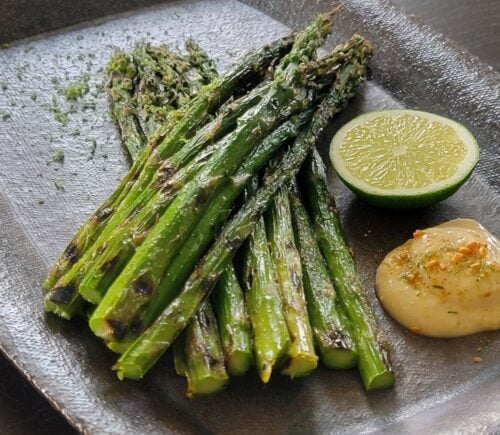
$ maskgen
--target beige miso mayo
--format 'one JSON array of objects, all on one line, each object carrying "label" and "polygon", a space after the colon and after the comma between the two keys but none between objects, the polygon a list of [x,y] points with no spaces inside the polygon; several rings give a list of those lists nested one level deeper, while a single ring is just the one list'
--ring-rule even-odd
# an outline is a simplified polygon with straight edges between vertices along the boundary
[{"label": "beige miso mayo", "polygon": [[388,254],[379,266],[376,276],[376,289],[379,299],[387,312],[402,325],[416,333],[433,337],[456,337],[500,328],[500,242],[476,221],[469,219],[456,219],[428,229],[415,231],[412,238]]}]

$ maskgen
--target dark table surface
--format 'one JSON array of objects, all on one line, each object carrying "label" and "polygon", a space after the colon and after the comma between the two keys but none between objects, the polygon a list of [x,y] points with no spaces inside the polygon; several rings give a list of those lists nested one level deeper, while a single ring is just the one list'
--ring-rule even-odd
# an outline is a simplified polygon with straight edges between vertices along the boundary
[{"label": "dark table surface", "polygon": [[[500,72],[500,0],[391,0],[397,5],[409,13],[414,15],[437,31],[442,33],[459,46],[470,51],[482,61],[490,65]],[[0,372],[2,380],[0,384],[0,434],[71,434],[76,433],[58,413],[51,408],[45,401],[17,371],[10,364],[6,359],[0,356]],[[22,13],[9,8],[12,13]],[[4,6],[10,2],[6,1]]]}]

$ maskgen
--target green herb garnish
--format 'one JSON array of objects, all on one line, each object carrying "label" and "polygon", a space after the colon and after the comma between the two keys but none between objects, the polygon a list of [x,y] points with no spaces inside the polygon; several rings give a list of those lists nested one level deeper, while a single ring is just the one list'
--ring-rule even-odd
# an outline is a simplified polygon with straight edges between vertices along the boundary
[{"label": "green herb garnish", "polygon": [[62,164],[64,162],[65,154],[64,156],[64,151],[61,149],[57,149],[52,158],[52,162],[58,163]]},{"label": "green herb garnish", "polygon": [[71,100],[74,101],[78,99],[89,92],[89,76],[86,72],[78,81],[70,85],[64,90],[64,94],[67,100]]}]

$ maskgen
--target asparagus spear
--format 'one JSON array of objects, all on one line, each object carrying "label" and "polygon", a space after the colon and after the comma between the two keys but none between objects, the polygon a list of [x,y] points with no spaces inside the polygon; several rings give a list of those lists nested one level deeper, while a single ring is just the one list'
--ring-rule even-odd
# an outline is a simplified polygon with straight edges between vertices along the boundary
[{"label": "asparagus spear", "polygon": [[[210,306],[205,306],[197,316],[192,320],[188,330],[193,332],[198,331],[204,333],[192,334],[191,342],[192,350],[185,358],[184,346],[187,344],[183,336],[181,340],[177,339],[174,349],[174,363],[178,374],[188,377],[188,395],[213,393],[222,388],[228,379],[221,359],[218,330],[216,326],[209,326],[203,319],[213,320],[213,314]],[[187,74],[187,84],[190,96],[196,95],[202,85],[210,82],[218,76],[214,63],[198,45],[191,38],[186,41],[189,62],[192,68]],[[235,113],[236,118],[240,114]],[[207,358],[210,358],[207,365]],[[241,108],[242,113],[245,108]],[[206,357],[200,360],[204,356]]]},{"label": "asparagus spear", "polygon": [[213,303],[217,316],[223,351],[225,356],[226,368],[230,375],[239,376],[246,373],[253,359],[251,344],[249,319],[242,290],[239,283],[232,262],[224,271],[218,281],[214,292]]},{"label": "asparagus spear", "polygon": [[[185,373],[188,383],[187,396],[192,397],[196,395],[200,395],[211,394],[221,390],[226,384],[229,379],[224,363],[224,356],[222,350],[216,318],[208,301],[203,304],[186,329],[184,337],[184,353]],[[183,367],[179,365],[179,371]]]},{"label": "asparagus spear", "polygon": [[287,191],[280,188],[273,203],[266,215],[266,225],[273,264],[275,269],[283,307],[283,311],[291,342],[287,355],[288,361],[282,372],[292,378],[307,375],[316,368],[318,358],[314,349],[313,337],[308,315],[302,280],[302,270],[299,252],[295,246],[290,207]]},{"label": "asparagus spear", "polygon": [[[186,40],[185,46],[188,53],[187,59],[194,70],[195,69],[200,74],[203,79],[205,84],[209,83],[218,77],[217,69],[213,61],[203,50],[191,37]],[[188,82],[193,83],[193,79],[189,79]]]},{"label": "asparagus spear", "polygon": [[[115,228],[101,245],[96,244],[86,255],[91,259],[80,269],[80,273],[83,277],[79,286],[79,293],[87,300],[93,303],[99,303],[107,289],[118,275],[141,243],[147,233],[162,214],[174,200],[176,192],[180,189],[200,171],[216,152],[221,153],[223,149],[227,150],[228,141],[211,144],[221,137],[236,124],[237,120],[248,110],[262,99],[269,87],[265,85],[256,88],[247,95],[227,106],[223,112],[213,121],[199,131],[193,139],[189,142],[171,158],[164,161],[161,168],[154,181],[148,188],[144,190],[134,206],[134,210],[140,210],[136,215],[128,219],[121,225]],[[187,164],[189,160],[209,144],[207,152],[199,154],[191,163]]]},{"label": "asparagus spear", "polygon": [[[235,89],[255,80],[256,76],[260,76],[275,59],[279,58],[289,50],[294,39],[290,37],[285,37],[246,56],[233,67],[229,72],[202,91],[183,111],[184,115],[181,120],[179,114],[172,117],[172,121],[161,127],[149,142],[129,172],[112,195],[91,217],[80,229],[49,273],[44,288],[51,288],[60,277],[69,270],[97,238],[101,231],[114,213],[116,205],[121,203],[124,196],[130,194],[134,189],[134,195],[138,194],[148,183],[155,169],[159,164],[162,158],[173,153],[177,147],[181,147],[185,137],[195,130],[206,118],[208,113],[214,112],[220,104],[228,98]],[[152,167],[145,171],[146,162],[161,141],[162,147],[162,152],[155,153],[150,160]],[[69,308],[66,313],[60,312],[71,318],[71,311]],[[170,132],[173,123],[178,123],[177,127]],[[67,293],[72,294],[71,288]]]},{"label": "asparagus spear", "polygon": [[232,218],[207,254],[202,259],[187,281],[182,291],[147,330],[136,340],[120,358],[114,367],[119,378],[140,379],[151,368],[199,309],[200,305],[210,294],[215,283],[245,239],[250,235],[257,221],[271,202],[279,187],[294,177],[307,155],[314,146],[318,136],[332,117],[343,108],[354,94],[359,84],[364,79],[365,67],[371,56],[371,46],[365,42],[360,51],[354,50],[350,44],[335,49],[334,55],[345,58],[345,63],[338,68],[338,77],[332,91],[320,105],[307,129],[303,131],[272,172],[265,179],[263,185],[252,199],[246,202],[240,211]]},{"label": "asparagus spear", "polygon": [[134,81],[137,75],[137,69],[132,56],[122,52],[117,52],[112,57],[108,65],[107,71],[110,78],[108,84],[108,92],[111,98],[111,112],[119,127],[122,141],[133,161],[137,158],[144,145],[146,138],[139,124],[135,115]]},{"label": "asparagus spear", "polygon": [[205,210],[225,177],[235,172],[247,154],[252,150],[254,143],[264,137],[292,113],[305,109],[311,104],[311,97],[302,83],[305,79],[303,67],[314,54],[319,44],[330,31],[331,23],[325,16],[321,16],[304,33],[298,36],[291,51],[277,67],[273,84],[269,93],[250,115],[243,117],[236,130],[227,136],[228,146],[217,151],[198,176],[183,188],[138,249],[124,270],[111,286],[89,321],[90,328],[98,336],[107,340],[119,337],[128,324],[122,321],[130,319],[148,303],[156,292],[166,269],[182,245],[185,239],[200,218],[200,213]]},{"label": "asparagus spear", "polygon": [[[177,86],[173,86],[172,91],[167,91],[163,85],[160,70],[159,62],[148,53],[146,44],[138,44],[133,52],[133,57],[137,66],[138,72],[138,77],[135,96],[137,101],[137,106],[136,113],[142,129],[148,137],[159,127],[155,122],[154,117],[157,107],[164,107],[167,112],[176,109],[172,102],[176,99]],[[174,73],[174,70],[169,66],[166,73],[170,78],[171,84],[176,81],[180,84],[182,82],[181,75]],[[177,60],[183,63],[182,74],[188,69],[189,65],[182,59],[173,56],[170,58],[173,62]],[[164,70],[166,65],[162,65]]]},{"label": "asparagus spear", "polygon": [[188,60],[174,53],[165,46],[153,46],[149,44],[139,44],[134,51],[134,58],[138,66],[139,78],[136,88],[136,95],[138,103],[138,112],[142,127],[145,132],[149,137],[165,122],[172,110],[180,108],[189,102],[198,92],[205,83],[204,79],[198,70],[190,64]]},{"label": "asparagus spear", "polygon": [[293,183],[289,194],[292,211],[295,234],[299,248],[304,274],[304,287],[306,294],[309,316],[315,339],[322,361],[328,368],[343,369],[348,369],[357,365],[358,356],[351,335],[349,322],[338,301],[335,290],[330,278],[326,264],[318,245],[309,219],[298,193],[296,184]]},{"label": "asparagus spear", "polygon": [[[261,381],[268,384],[274,368],[279,367],[284,360],[291,343],[283,313],[283,310],[276,273],[269,249],[264,220],[261,216],[257,221],[253,232],[250,236],[246,252],[244,277],[245,293],[245,298],[252,326],[254,351],[256,365]],[[250,196],[255,190],[257,183],[254,181],[255,186],[250,186],[247,192]]]},{"label": "asparagus spear", "polygon": [[109,347],[115,352],[123,353],[133,341],[137,338],[137,334],[150,325],[179,292],[195,266],[198,260],[213,239],[213,234],[218,233],[219,229],[226,221],[231,211],[231,205],[243,190],[246,184],[259,170],[263,168],[269,159],[280,146],[296,136],[298,132],[310,119],[311,113],[309,111],[292,118],[270,134],[255,150],[231,179],[227,181],[224,187],[210,204],[208,209],[179,252],[165,274],[157,293],[143,311],[130,323],[134,325],[134,333],[130,332],[123,340],[109,343]]},{"label": "asparagus spear", "polygon": [[326,259],[330,275],[335,284],[340,300],[348,315],[353,325],[354,338],[359,354],[359,368],[365,387],[368,391],[392,387],[395,382],[395,377],[390,364],[388,344],[383,334],[377,326],[354,263],[351,253],[343,236],[340,221],[336,211],[333,197],[328,192],[324,165],[319,155],[316,151],[309,159],[306,166],[304,182],[309,207],[313,220],[317,238],[321,249]]}]

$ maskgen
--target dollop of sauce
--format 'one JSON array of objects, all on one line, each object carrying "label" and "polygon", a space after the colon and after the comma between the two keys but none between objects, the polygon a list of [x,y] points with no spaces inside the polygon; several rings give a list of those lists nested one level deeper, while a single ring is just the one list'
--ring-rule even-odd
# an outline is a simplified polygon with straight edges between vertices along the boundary
[{"label": "dollop of sauce", "polygon": [[376,290],[380,301],[387,312],[401,324],[415,333],[433,337],[456,337],[500,328],[500,245],[499,240],[477,222],[469,219],[456,219],[428,229],[414,231],[413,238],[389,253],[379,266],[376,276]]}]

